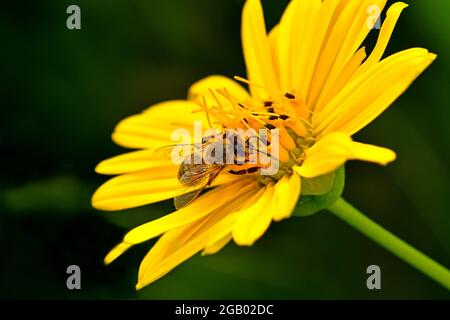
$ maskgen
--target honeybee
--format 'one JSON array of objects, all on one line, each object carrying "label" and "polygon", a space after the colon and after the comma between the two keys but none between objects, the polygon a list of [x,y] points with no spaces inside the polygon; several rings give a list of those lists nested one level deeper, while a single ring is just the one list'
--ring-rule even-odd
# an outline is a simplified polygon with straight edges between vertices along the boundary
[{"label": "honeybee", "polygon": [[[188,146],[189,152],[181,162],[178,172],[178,180],[186,189],[183,194],[175,197],[174,202],[175,208],[178,210],[190,204],[209,186],[210,186],[220,173],[227,167],[229,174],[240,175],[257,173],[261,167],[250,162],[249,156],[252,151],[258,151],[248,139],[244,140],[239,135],[233,134],[223,133],[204,137],[203,136],[201,144],[193,144]],[[169,149],[173,151],[173,146]],[[184,149],[186,152],[186,145]]]}]

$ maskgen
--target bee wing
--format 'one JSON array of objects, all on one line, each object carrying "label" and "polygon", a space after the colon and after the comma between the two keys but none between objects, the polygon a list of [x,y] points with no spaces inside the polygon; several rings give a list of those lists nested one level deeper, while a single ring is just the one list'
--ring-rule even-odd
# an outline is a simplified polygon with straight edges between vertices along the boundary
[{"label": "bee wing", "polygon": [[185,207],[194,201],[202,192],[206,187],[208,185],[209,179],[210,178],[206,177],[202,179],[201,179],[200,183],[195,184],[197,185],[192,185],[187,188],[182,195],[178,196],[174,198],[174,205],[177,210],[181,209],[181,208]]},{"label": "bee wing", "polygon": [[170,161],[170,160],[176,164],[180,164],[183,160],[192,154],[201,144],[175,144],[161,147],[154,150],[150,158],[155,161]]},{"label": "bee wing", "polygon": [[152,160],[158,161],[162,161],[173,160],[171,161],[177,164],[180,164],[189,156],[197,152],[202,149],[213,141],[219,134],[203,137],[201,142],[186,144],[176,144],[165,146],[155,149],[152,155]]},{"label": "bee wing", "polygon": [[181,178],[180,176],[180,181],[186,181],[186,184],[189,184],[183,194],[174,198],[174,205],[177,210],[182,208],[188,205],[194,201],[204,190],[217,176],[223,168],[223,166],[211,165],[206,165],[202,164],[197,166],[198,168],[192,172],[186,172]]}]

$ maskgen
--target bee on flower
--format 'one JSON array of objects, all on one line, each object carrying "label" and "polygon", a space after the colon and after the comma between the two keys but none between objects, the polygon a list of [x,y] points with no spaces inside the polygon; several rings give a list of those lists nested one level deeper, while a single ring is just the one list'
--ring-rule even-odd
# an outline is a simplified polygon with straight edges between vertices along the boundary
[{"label": "bee on flower", "polygon": [[[246,78],[237,76],[233,79],[220,76],[211,76],[196,83],[189,89],[188,100],[162,102],[120,122],[113,133],[113,140],[120,146],[138,150],[103,161],[95,169],[100,174],[117,175],[100,187],[93,196],[92,203],[95,208],[111,211],[126,209],[174,198],[177,211],[131,230],[105,258],[105,263],[110,263],[132,246],[160,236],[141,263],[136,288],[140,289],[163,276],[187,259],[200,252],[206,255],[218,252],[231,240],[242,246],[252,246],[266,231],[272,222],[290,218],[305,191],[305,186],[309,181],[332,174],[348,160],[359,160],[385,165],[395,160],[396,154],[390,149],[353,141],[352,136],[370,123],[395,101],[437,57],[423,48],[413,48],[383,57],[396,23],[406,4],[398,2],[391,6],[381,27],[375,47],[367,54],[363,42],[378,19],[368,19],[368,8],[374,5],[383,10],[387,0],[292,0],[278,24],[267,33],[260,0],[246,0],[242,16],[242,42],[247,72]],[[231,149],[224,147],[212,148],[223,152],[216,159],[224,160],[228,156],[231,160],[218,163],[205,163],[203,152],[198,160],[196,151],[187,152],[178,163],[157,156],[160,150],[173,145],[172,133],[182,127],[190,138],[196,136],[194,124],[199,122],[218,133],[201,135],[200,139],[188,141],[189,149],[198,144],[205,147],[229,140],[224,133],[248,131],[255,133],[253,142],[241,134],[235,134]],[[275,171],[261,174],[274,161],[278,164]],[[250,148],[262,156],[250,162]],[[265,138],[261,137],[260,130],[266,130]]]}]

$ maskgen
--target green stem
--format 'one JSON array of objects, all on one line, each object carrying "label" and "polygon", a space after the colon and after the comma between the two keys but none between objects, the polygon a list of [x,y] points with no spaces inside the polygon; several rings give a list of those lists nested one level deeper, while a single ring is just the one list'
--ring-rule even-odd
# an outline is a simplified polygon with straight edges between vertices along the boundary
[{"label": "green stem", "polygon": [[425,274],[449,290],[450,290],[450,271],[441,265],[425,255],[368,218],[363,214],[341,198],[327,209],[337,216],[391,252]]}]

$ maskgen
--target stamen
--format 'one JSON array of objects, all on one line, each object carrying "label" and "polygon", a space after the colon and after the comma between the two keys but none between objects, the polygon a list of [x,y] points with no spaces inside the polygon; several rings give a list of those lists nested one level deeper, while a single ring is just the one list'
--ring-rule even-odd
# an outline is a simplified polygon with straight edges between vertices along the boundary
[{"label": "stamen", "polygon": [[207,119],[208,123],[211,129],[212,127],[213,129],[213,126],[211,122],[210,116],[207,108],[207,104],[206,99],[204,94],[202,97],[203,101],[203,105],[201,105],[202,109],[204,109]]},{"label": "stamen", "polygon": [[218,105],[218,106],[224,110],[225,110],[224,106],[221,103],[217,97],[214,91],[215,90],[209,89],[210,92],[214,99]]},{"label": "stamen", "polygon": [[248,130],[253,130],[253,128],[248,124],[248,120],[244,118],[242,121],[242,122],[244,125]]},{"label": "stamen", "polygon": [[250,81],[246,79],[239,76],[234,76],[234,79],[240,82],[246,83],[246,84],[255,86],[256,87],[260,87],[258,88],[262,89],[266,90],[267,89],[263,86]]},{"label": "stamen", "polygon": [[238,81],[258,88],[266,91],[266,92],[275,96],[280,95],[278,96],[283,96],[283,94],[281,91],[277,90],[271,90],[263,86],[264,85],[257,84],[253,82],[239,76],[234,76],[234,79]]},{"label": "stamen", "polygon": [[295,100],[296,98],[296,96],[292,94],[287,92],[284,96],[289,99],[291,100]]},{"label": "stamen", "polygon": [[223,89],[217,91],[221,94],[227,99],[231,102],[231,104],[235,111],[238,111],[238,103],[237,99],[232,96],[228,91],[227,88],[224,87]]}]

